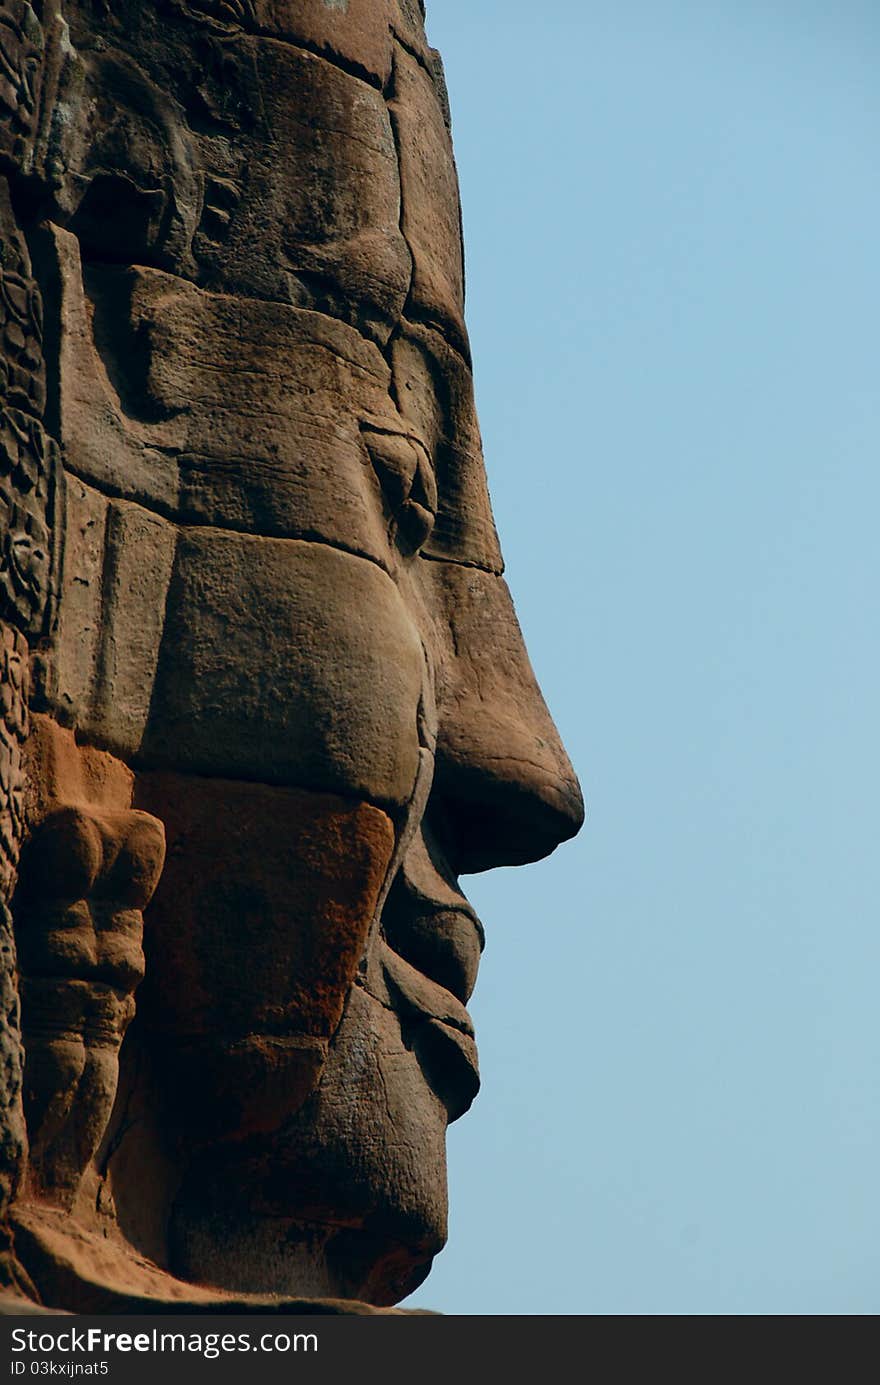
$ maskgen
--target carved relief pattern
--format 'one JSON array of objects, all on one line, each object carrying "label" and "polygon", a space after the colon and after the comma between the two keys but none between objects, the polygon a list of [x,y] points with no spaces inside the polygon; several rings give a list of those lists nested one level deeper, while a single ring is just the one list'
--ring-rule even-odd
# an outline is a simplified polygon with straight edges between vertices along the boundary
[{"label": "carved relief pattern", "polygon": [[2,546],[0,550],[0,612],[29,634],[37,636],[44,632],[52,604],[54,581],[52,557],[52,536],[59,461],[57,445],[46,433],[39,421],[19,410],[6,409],[0,424],[0,524],[2,528]]},{"label": "carved relief pattern", "polygon": [[[6,181],[0,178],[0,868],[0,1205],[13,1197],[23,1172],[26,1140],[22,1103],[22,1055],[15,941],[10,910],[23,832],[22,748],[28,731],[29,642],[47,633],[54,611],[55,569],[53,536],[60,469],[57,445],[48,437],[42,422],[46,391],[40,290],[32,276],[26,243],[15,222]],[[25,169],[36,120],[42,72],[42,32],[33,8],[22,0],[9,0],[0,12],[0,168]]]},{"label": "carved relief pattern", "polygon": [[225,35],[237,33],[247,26],[257,24],[253,0],[170,0],[171,7],[191,19],[204,25],[216,34]]},{"label": "carved relief pattern", "polygon": [[22,1164],[25,1145],[24,1121],[21,1109],[22,1059],[20,1040],[20,1010],[16,974],[16,957],[12,920],[8,904],[13,888],[22,833],[23,788],[21,766],[21,748],[27,732],[27,705],[28,645],[21,633],[0,622],[0,805],[0,1035],[0,1203],[7,1201],[14,1191]]},{"label": "carved relief pattern", "polygon": [[[27,733],[28,647],[26,636],[39,637],[48,627],[55,583],[52,550],[59,463],[57,446],[47,435],[40,420],[45,400],[45,368],[42,351],[42,318],[40,293],[31,275],[26,249],[6,207],[0,208],[0,544],[0,1005],[5,1021],[0,1098],[10,1114],[3,1122],[10,1132],[3,1155],[3,1171],[19,1167],[24,1136],[16,1111],[21,1083],[21,1063],[13,933],[8,908],[14,885],[23,827],[21,748]],[[7,22],[0,30],[5,36],[11,31]]]},{"label": "carved relief pattern", "polygon": [[8,0],[0,14],[0,159],[11,161],[14,166],[22,165],[36,117],[42,68],[43,32],[32,7],[26,0]]},{"label": "carved relief pattern", "polygon": [[0,519],[3,535],[0,551],[0,619],[8,620],[21,631],[36,638],[47,631],[55,581],[52,544],[60,470],[58,448],[42,426],[46,390],[40,290],[31,274],[26,247],[8,205],[0,204],[0,431]]},{"label": "carved relief pattern", "polygon": [[17,236],[0,236],[0,364],[0,399],[3,403],[42,415],[45,399],[45,370],[42,353],[42,306],[38,288],[27,272],[27,263]]},{"label": "carved relief pattern", "polygon": [[7,899],[13,885],[23,822],[21,759],[21,746],[27,734],[27,645],[20,633],[5,625],[0,630],[0,741],[0,867],[0,893]]},{"label": "carved relief pattern", "polygon": [[24,1101],[29,1140],[29,1189],[44,1198],[69,1207],[105,1131],[117,1086],[119,1045],[136,1008],[132,993],[144,975],[142,910],[149,901],[164,860],[164,836],[160,824],[143,812],[101,812],[84,805],[57,808],[40,822],[23,848],[16,898],[16,920],[26,1062]]},{"label": "carved relief pattern", "polygon": [[0,615],[27,633],[38,637],[46,628],[53,582],[51,544],[58,475],[58,450],[40,422],[45,400],[45,366],[42,349],[42,309],[39,289],[30,274],[23,242],[13,227],[0,237],[0,506],[2,541],[0,548]]}]

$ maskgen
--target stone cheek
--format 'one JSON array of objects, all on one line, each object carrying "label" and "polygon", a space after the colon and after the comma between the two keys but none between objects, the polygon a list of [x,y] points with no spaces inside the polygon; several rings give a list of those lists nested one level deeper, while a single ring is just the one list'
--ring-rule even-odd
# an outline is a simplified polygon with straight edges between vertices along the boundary
[{"label": "stone cheek", "polygon": [[386,814],[371,805],[304,790],[148,772],[138,777],[137,802],[165,822],[169,848],[167,867],[149,915],[145,944],[148,978],[139,996],[140,1022],[162,1064],[177,1108],[176,1120],[203,1137],[208,1130],[223,1138],[280,1127],[311,1091],[352,984],[395,845],[395,827]]},{"label": "stone cheek", "polygon": [[394,584],[376,565],[322,545],[189,530],[180,534],[166,610],[164,642],[140,754],[143,762],[345,793],[380,804],[404,806],[411,796],[418,766],[418,710],[426,671],[421,643]]}]

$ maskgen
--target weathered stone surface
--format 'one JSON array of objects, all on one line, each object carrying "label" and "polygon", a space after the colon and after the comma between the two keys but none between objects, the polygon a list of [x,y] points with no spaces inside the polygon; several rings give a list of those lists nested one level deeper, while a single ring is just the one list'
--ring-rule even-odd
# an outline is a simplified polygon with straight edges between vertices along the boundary
[{"label": "weathered stone surface", "polygon": [[134,787],[134,775],[127,765],[101,749],[79,742],[73,730],[59,725],[54,718],[43,713],[31,713],[30,732],[23,749],[24,793],[24,809],[27,831],[31,833],[53,812],[62,805],[89,805],[108,813],[122,813],[131,807]]},{"label": "weathered stone surface", "polygon": [[485,940],[482,926],[461,890],[448,862],[427,823],[422,821],[396,875],[383,912],[383,930],[387,943],[406,961],[463,1003],[467,1002],[475,986],[479,963]]},{"label": "weathered stone surface", "polygon": [[[66,575],[73,596],[61,615],[56,658],[56,702],[64,717],[101,745],[141,763],[353,793],[380,803],[405,804],[412,793],[418,758],[417,710],[426,673],[419,636],[393,583],[374,564],[324,545],[259,539],[205,528],[179,530],[138,505],[105,501],[99,493],[74,481],[69,488]],[[303,681],[289,658],[292,648],[311,671]],[[328,644],[329,633],[344,630],[344,643]]]},{"label": "weathered stone surface", "polygon": [[59,432],[69,469],[85,482],[185,521],[271,535],[317,537],[390,565],[392,560],[378,481],[369,468],[359,429],[359,417],[394,416],[387,365],[375,346],[335,319],[277,304],[204,292],[159,271],[91,270],[85,292],[77,243],[68,233],[56,230],[43,249],[57,288],[60,391]]},{"label": "weathered stone surface", "polygon": [[143,431],[146,438],[178,458],[178,514],[187,521],[271,535],[319,538],[389,565],[389,548],[376,481],[367,468],[358,428],[359,417],[389,411],[387,366],[376,347],[333,318],[280,305],[200,292],[159,273],[140,275],[132,285],[129,331],[150,346],[147,369],[136,387],[152,413],[166,423]]},{"label": "weathered stone surface", "polygon": [[145,0],[117,0],[110,15],[100,0],[80,0],[72,16],[77,43],[87,44],[99,18],[104,17],[103,31],[128,38],[136,51],[145,51],[169,30],[181,46],[190,44],[199,51],[204,66],[212,50],[244,35],[262,35],[315,51],[376,88],[384,88],[390,78],[394,36],[398,37],[431,70],[437,65],[438,54],[426,44],[424,32],[424,8],[419,0]]},{"label": "weathered stone surface", "polygon": [[43,316],[40,292],[31,272],[30,258],[23,238],[18,229],[11,206],[7,181],[0,178],[0,306],[0,400],[3,406],[38,418],[42,416],[46,391],[46,373],[43,355]]},{"label": "weathered stone surface", "polygon": [[506,588],[485,478],[465,325],[460,211],[442,64],[425,39],[421,0],[7,0],[0,8],[0,1009],[0,1288],[74,1311],[379,1312],[420,1283],[446,1236],[445,1131],[471,1104],[480,1082],[468,1002],[485,938],[458,874],[541,857],[580,826],[581,795],[532,673]]},{"label": "weathered stone surface", "polygon": [[320,1086],[274,1147],[269,1158],[248,1159],[246,1152],[199,1161],[178,1200],[173,1223],[174,1268],[181,1277],[216,1283],[231,1291],[251,1291],[257,1282],[283,1295],[292,1283],[308,1279],[320,1294],[360,1298],[379,1304],[395,1302],[419,1285],[446,1236],[445,1110],[425,1081],[417,1052],[404,1039],[399,1018],[355,986]]},{"label": "weathered stone surface", "polygon": [[433,463],[438,498],[435,523],[421,547],[425,554],[486,568],[493,573],[504,569],[489,498],[470,368],[440,332],[417,323],[404,322],[392,348],[393,385],[403,414],[425,445]]},{"label": "weathered stone surface", "polygon": [[[167,1055],[168,1078],[188,1127],[215,1128],[227,1136],[278,1126],[302,1104],[326,1055],[363,952],[366,934],[394,849],[395,831],[386,814],[368,804],[300,790],[162,774],[141,774],[136,800],[164,822],[169,846],[168,865],[151,912],[145,944],[149,979],[140,997],[141,1019]],[[201,1104],[192,1076],[207,1065],[216,1075]]]},{"label": "weathered stone surface", "polygon": [[393,46],[391,23],[395,18],[404,23],[397,0],[346,0],[345,5],[336,0],[307,0],[293,7],[288,0],[253,0],[254,18],[262,30],[293,42],[306,43],[333,60],[341,61],[381,87],[386,85],[390,76]]},{"label": "weathered stone surface", "polygon": [[51,697],[58,716],[95,742],[130,756],[138,749],[147,723],[163,633],[165,606],[177,543],[177,530],[152,512],[132,504],[109,500],[100,492],[70,476],[66,489],[64,577],[66,595],[60,612],[52,665]]},{"label": "weathered stone surface", "polygon": [[60,481],[57,447],[42,422],[46,394],[41,294],[32,273],[29,254],[12,209],[7,181],[0,177],[0,537],[0,615],[27,635],[40,636],[50,627],[54,616],[60,538],[57,522]]},{"label": "weathered stone surface", "polygon": [[28,745],[28,767],[43,772],[32,776],[28,807],[31,832],[23,850],[14,907],[22,1007],[22,1031],[26,1056],[23,1095],[29,1137],[28,1192],[40,1200],[70,1208],[103,1136],[116,1093],[119,1048],[134,1011],[133,993],[143,976],[143,910],[151,897],[164,863],[164,832],[160,822],[146,813],[129,810],[132,776],[107,755],[77,748],[71,734],[40,715]]},{"label": "weathered stone surface", "polygon": [[12,917],[9,906],[15,883],[20,845],[24,829],[24,775],[22,769],[22,749],[28,729],[28,688],[27,643],[21,633],[0,622],[0,697],[3,715],[0,719],[0,1284],[15,1283],[15,1275],[8,1264],[3,1264],[9,1241],[4,1226],[7,1205],[20,1186],[26,1152],[26,1130],[21,1100],[22,1078],[22,1056],[20,1030],[20,1000],[17,983],[17,961]]},{"label": "weathered stone surface", "polygon": [[[145,501],[163,511],[173,509],[178,495],[177,464],[139,432],[135,421],[128,419],[112,379],[116,373],[108,347],[109,369],[94,341],[94,313],[83,287],[80,248],[75,236],[52,225],[39,226],[31,239],[46,293],[47,343],[52,381],[49,404],[50,421],[64,447],[66,471],[99,487],[107,494]],[[133,363],[143,365],[143,353],[137,353],[130,337],[123,351],[128,370]],[[154,440],[162,447],[161,435]]]},{"label": "weathered stone surface", "polygon": [[253,0],[252,11],[257,24],[263,32],[273,33],[282,38],[311,45],[333,60],[339,61],[384,87],[391,76],[393,36],[398,37],[429,69],[435,65],[437,54],[426,45],[423,28],[425,7],[418,0],[300,0],[295,5],[289,0]]},{"label": "weathered stone surface", "polygon": [[33,6],[25,0],[7,0],[0,15],[0,168],[10,172],[27,166],[36,121],[42,84],[45,41],[43,30]]},{"label": "weathered stone surface", "polygon": [[380,92],[332,62],[303,49],[236,31],[221,40],[179,20],[159,25],[149,6],[97,46],[86,33],[65,96],[75,115],[56,131],[60,168],[52,216],[75,231],[89,260],[161,265],[221,289],[329,310],[386,338],[403,306],[410,280],[410,254],[400,228],[399,170],[388,110]]},{"label": "weathered stone surface", "polygon": [[[25,1280],[12,1258],[7,1208],[24,1181],[27,1139],[22,1102],[22,1052],[18,966],[10,908],[24,826],[22,752],[28,732],[31,647],[52,630],[57,607],[60,542],[58,518],[60,482],[57,448],[42,422],[46,390],[41,294],[33,275],[26,243],[14,213],[8,180],[0,176],[0,1019],[0,1284],[21,1287]],[[0,28],[0,163],[24,168],[28,164],[40,76],[42,31],[28,5],[16,5],[4,12]],[[13,117],[2,122],[3,104]]]},{"label": "weathered stone surface", "polygon": [[[87,726],[91,708],[97,700],[102,666],[101,656],[104,639],[103,604],[103,581],[107,543],[107,525],[110,503],[102,493],[83,485],[76,477],[67,476],[65,502],[64,600],[61,606],[48,692],[57,715],[67,725]],[[33,782],[40,783],[39,770]]]},{"label": "weathered stone surface", "polygon": [[27,643],[18,631],[7,625],[0,624],[0,704],[2,711],[0,722],[0,897],[8,901],[14,887],[20,846],[24,825],[23,803],[24,777],[22,770],[22,749],[29,730],[28,696],[29,684]]},{"label": "weathered stone surface", "polygon": [[163,642],[146,731],[138,751],[142,763],[338,792],[385,804],[404,805],[412,793],[418,761],[417,711],[424,679],[424,660],[418,634],[392,581],[374,564],[323,545],[251,537],[193,529],[180,533],[166,608]]},{"label": "weathered stone surface", "polygon": [[467,355],[467,335],[464,323],[464,270],[458,185],[449,131],[446,125],[434,82],[423,66],[399,43],[395,49],[393,90],[390,105],[400,157],[401,202],[401,227],[413,259],[413,274],[407,309],[408,314],[439,325],[457,348]]},{"label": "weathered stone surface", "polygon": [[[64,1213],[52,1208],[19,1206],[14,1214],[17,1252],[43,1290],[45,1296],[68,1305],[68,1311],[92,1314],[153,1314],[160,1310],[163,1314],[315,1316],[356,1315],[430,1316],[425,1310],[388,1308],[350,1299],[264,1295],[238,1295],[176,1279],[124,1245],[107,1240],[106,1235],[85,1231]],[[53,1314],[65,1312],[35,1305],[23,1292],[0,1294],[0,1315]]]},{"label": "weathered stone surface", "polygon": [[65,576],[75,595],[69,610],[63,608],[57,640],[58,707],[89,737],[119,754],[131,756],[140,746],[148,720],[164,627],[165,607],[175,559],[178,531],[151,512],[126,502],[109,502],[75,481],[69,491]]}]

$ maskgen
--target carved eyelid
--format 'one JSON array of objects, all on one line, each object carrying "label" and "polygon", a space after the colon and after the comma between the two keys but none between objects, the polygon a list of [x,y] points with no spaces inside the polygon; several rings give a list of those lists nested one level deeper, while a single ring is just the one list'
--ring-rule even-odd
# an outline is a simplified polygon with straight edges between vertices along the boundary
[{"label": "carved eyelid", "polygon": [[392,420],[367,418],[361,421],[361,433],[371,462],[394,515],[404,547],[413,553],[418,552],[433,530],[438,506],[437,483],[431,458],[425,443],[411,432],[405,432]]}]

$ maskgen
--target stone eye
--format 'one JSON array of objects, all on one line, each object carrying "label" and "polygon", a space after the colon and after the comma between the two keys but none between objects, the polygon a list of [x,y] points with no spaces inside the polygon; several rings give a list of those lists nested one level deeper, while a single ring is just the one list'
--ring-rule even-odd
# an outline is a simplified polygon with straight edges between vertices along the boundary
[{"label": "stone eye", "polygon": [[363,426],[363,435],[369,457],[390,510],[396,538],[400,549],[409,556],[416,554],[427,540],[434,527],[438,503],[436,482],[431,461],[423,445],[411,437],[400,433]]}]

